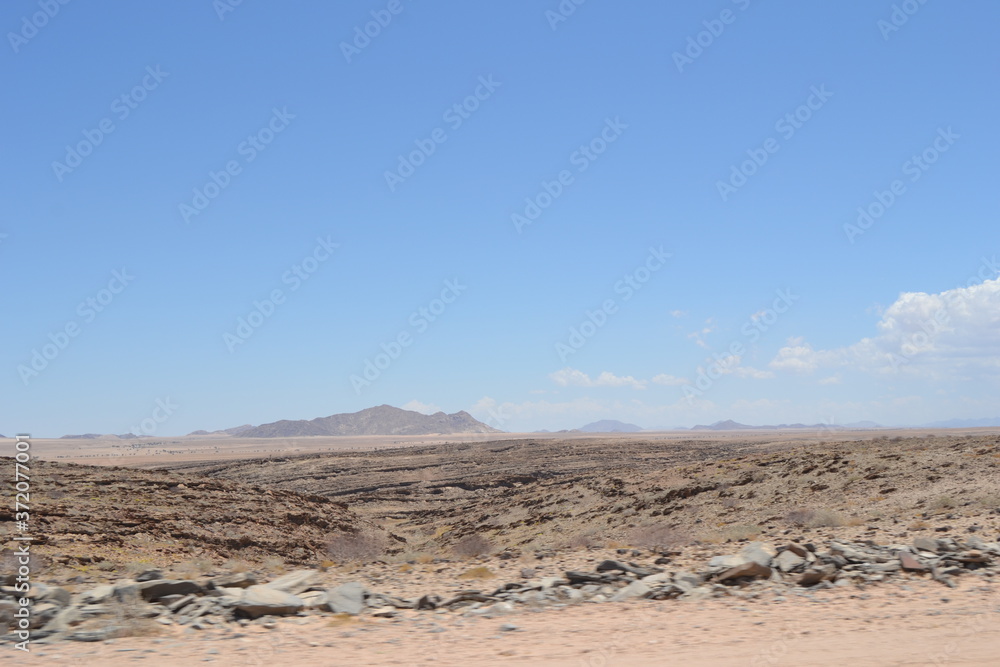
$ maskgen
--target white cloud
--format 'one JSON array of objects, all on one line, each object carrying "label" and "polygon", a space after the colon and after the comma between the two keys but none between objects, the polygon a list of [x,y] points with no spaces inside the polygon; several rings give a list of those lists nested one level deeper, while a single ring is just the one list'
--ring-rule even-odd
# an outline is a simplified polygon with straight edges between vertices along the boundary
[{"label": "white cloud", "polygon": [[769,379],[775,376],[774,372],[762,370],[747,366],[739,366],[734,369],[733,372],[737,377],[756,379]]},{"label": "white cloud", "polygon": [[762,379],[768,379],[774,377],[774,372],[761,370],[748,366],[742,366],[742,356],[731,354],[714,360],[711,360],[708,367],[699,367],[699,373],[726,375],[732,374],[739,378]]},{"label": "white cloud", "polygon": [[402,409],[414,411],[429,415],[442,411],[442,408],[436,405],[430,404],[426,404],[414,399],[402,406]]},{"label": "white cloud", "polygon": [[704,339],[717,328],[713,325],[713,318],[708,318],[705,322],[705,326],[699,330],[688,334],[688,338],[693,339],[697,345],[705,349],[709,349],[709,346]]},{"label": "white cloud", "polygon": [[790,339],[770,364],[771,368],[809,373],[821,367],[848,366],[874,373],[891,373],[899,371],[922,374],[932,379],[946,375],[1000,375],[1000,278],[935,294],[916,292],[904,293],[884,311],[876,325],[877,334],[844,347],[827,350],[816,350],[801,338]]},{"label": "white cloud", "polygon": [[682,318],[687,316],[688,312],[680,310],[670,310],[670,315],[675,318]]},{"label": "white cloud", "polygon": [[636,389],[646,389],[646,382],[638,380],[631,376],[617,376],[610,372],[605,371],[595,378],[591,378],[584,372],[567,367],[551,374],[550,378],[557,384],[561,386],[602,387],[619,387],[626,386]]},{"label": "white cloud", "polygon": [[769,366],[775,369],[809,373],[815,370],[821,362],[821,354],[816,352],[810,344],[804,342],[802,337],[788,339],[785,346],[779,349],[776,357],[770,362]]},{"label": "white cloud", "polygon": [[679,386],[689,384],[689,380],[668,374],[658,374],[650,380],[655,384],[670,386]]},{"label": "white cloud", "polygon": [[829,385],[840,384],[842,380],[839,374],[833,375],[819,380],[819,384],[824,385]]}]

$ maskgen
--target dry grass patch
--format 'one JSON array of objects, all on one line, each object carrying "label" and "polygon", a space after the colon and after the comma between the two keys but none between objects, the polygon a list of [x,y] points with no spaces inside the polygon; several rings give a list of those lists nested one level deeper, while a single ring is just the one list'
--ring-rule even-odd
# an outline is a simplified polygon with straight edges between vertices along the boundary
[{"label": "dry grass patch", "polygon": [[113,633],[114,638],[133,637],[150,637],[162,634],[163,627],[153,619],[159,612],[150,605],[142,601],[140,597],[134,594],[125,598],[115,608],[114,620],[109,624],[116,629]]},{"label": "dry grass patch", "polygon": [[929,503],[928,508],[931,511],[941,511],[953,509],[959,504],[957,502],[952,496],[943,495],[935,498]]},{"label": "dry grass patch", "polygon": [[478,566],[460,574],[455,578],[462,580],[482,580],[495,578],[497,575],[487,567],[483,566]]},{"label": "dry grass patch", "polygon": [[849,517],[837,511],[825,508],[816,509],[800,508],[789,512],[785,517],[788,522],[797,526],[810,528],[854,526],[860,525],[865,522],[857,517]]},{"label": "dry grass patch", "polygon": [[350,614],[344,613],[336,613],[329,617],[327,624],[328,627],[342,627],[351,625],[357,623],[358,619]]},{"label": "dry grass patch", "polygon": [[332,534],[328,539],[326,545],[326,553],[334,560],[340,563],[346,563],[375,560],[383,555],[387,547],[387,541],[385,536],[370,530],[355,532],[340,532]]},{"label": "dry grass patch", "polygon": [[627,534],[627,539],[633,546],[658,551],[666,551],[690,543],[690,535],[685,531],[675,527],[660,523],[640,526],[630,529]]},{"label": "dry grass patch", "polygon": [[463,537],[452,546],[452,552],[457,556],[461,558],[473,558],[490,554],[495,548],[492,542],[487,538],[478,534],[474,534]]}]

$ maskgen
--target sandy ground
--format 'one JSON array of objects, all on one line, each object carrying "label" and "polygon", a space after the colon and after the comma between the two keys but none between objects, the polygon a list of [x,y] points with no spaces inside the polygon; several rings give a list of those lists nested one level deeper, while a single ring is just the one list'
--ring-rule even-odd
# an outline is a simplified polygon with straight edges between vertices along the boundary
[{"label": "sandy ground", "polygon": [[[751,600],[728,598],[699,601],[644,601],[580,605],[563,609],[517,612],[501,618],[469,618],[457,613],[405,612],[398,618],[338,621],[317,617],[281,619],[272,630],[255,625],[233,632],[176,631],[157,637],[119,639],[99,644],[63,643],[50,646],[34,645],[30,656],[3,645],[3,664],[16,665],[61,663],[87,665],[190,665],[196,663],[227,665],[542,665],[583,667],[684,665],[707,666],[848,665],[852,667],[930,665],[1000,665],[1000,583],[991,587],[972,579],[967,585],[953,590],[933,582],[915,581],[904,585],[794,593]],[[504,623],[518,627],[514,630],[501,630]]]},{"label": "sandy ground", "polygon": [[[32,455],[38,458],[96,465],[148,466],[190,461],[235,460],[271,456],[317,454],[325,452],[366,451],[400,447],[466,442],[485,442],[515,439],[588,439],[597,437],[609,442],[635,440],[685,440],[690,439],[719,441],[772,442],[813,440],[846,441],[883,436],[921,437],[929,433],[943,433],[943,430],[898,429],[856,430],[794,429],[778,431],[674,431],[610,434],[574,433],[519,433],[398,436],[318,436],[291,438],[250,438],[207,436],[150,437],[133,440],[103,439],[32,439]],[[982,435],[1000,432],[997,428],[946,430],[949,435]]]}]

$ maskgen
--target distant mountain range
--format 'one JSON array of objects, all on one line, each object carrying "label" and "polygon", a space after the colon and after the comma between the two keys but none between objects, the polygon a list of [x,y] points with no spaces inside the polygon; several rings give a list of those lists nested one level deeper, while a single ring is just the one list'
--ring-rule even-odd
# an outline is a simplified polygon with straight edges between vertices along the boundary
[{"label": "distant mountain range", "polygon": [[[408,435],[475,433],[500,433],[504,432],[478,421],[466,412],[462,411],[449,415],[443,412],[427,415],[386,405],[382,405],[357,412],[339,414],[308,420],[283,420],[258,426],[246,425],[211,433],[213,435],[225,434],[249,438],[262,438],[316,436]],[[189,435],[208,435],[206,431],[196,431]]]},{"label": "distant mountain range", "polygon": [[954,419],[929,423],[921,426],[921,428],[966,428],[989,427],[996,427],[1000,426],[1000,417],[995,418],[969,419]]},{"label": "distant mountain range", "polygon": [[879,424],[869,421],[856,422],[842,425],[820,424],[804,424],[800,423],[756,426],[743,424],[730,420],[716,422],[710,425],[696,425],[689,430],[709,430],[714,431],[737,430],[794,430],[799,429],[832,430],[855,429],[882,428]]},{"label": "distant mountain range", "polygon": [[[350,413],[338,414],[311,420],[283,420],[258,426],[248,424],[217,431],[197,430],[187,435],[194,436],[222,435],[263,438],[320,435],[414,435],[503,432],[477,420],[464,410],[450,415],[442,412],[429,415],[384,405]],[[732,420],[722,420],[709,425],[697,425],[689,429],[684,427],[656,428],[651,430],[729,431],[744,430],[847,430],[887,428],[873,421],[861,421],[837,425],[800,423],[756,426],[739,423]],[[577,429],[556,431],[560,433],[633,433],[647,430],[637,425],[617,420],[600,420],[585,425]],[[1000,417],[975,419],[953,419],[928,423],[916,426],[897,426],[893,428],[971,428],[1000,427]],[[120,435],[87,433],[74,435],[63,435],[61,439],[104,440],[145,438],[128,432]],[[550,433],[543,429],[535,433]]]},{"label": "distant mountain range", "polygon": [[638,432],[644,430],[643,428],[634,424],[622,422],[617,420],[600,420],[580,427],[576,430],[584,432],[599,433],[628,432]]}]

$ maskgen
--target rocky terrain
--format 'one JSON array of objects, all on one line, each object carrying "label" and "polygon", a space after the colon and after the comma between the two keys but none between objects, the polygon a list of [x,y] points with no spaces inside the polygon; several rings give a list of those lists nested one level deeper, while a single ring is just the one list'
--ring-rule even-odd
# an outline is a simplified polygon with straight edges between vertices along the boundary
[{"label": "rocky terrain", "polygon": [[[522,567],[516,576],[501,578],[484,565],[470,567],[449,577],[437,577],[432,591],[408,597],[399,596],[385,576],[345,582],[343,573],[328,577],[316,569],[295,570],[263,584],[254,572],[233,572],[196,579],[166,578],[162,571],[149,570],[129,579],[77,590],[37,583],[32,587],[34,640],[91,642],[129,636],[156,634],[165,627],[186,626],[196,630],[231,633],[254,622],[274,628],[274,617],[332,614],[392,618],[404,610],[451,613],[486,618],[500,618],[516,613],[519,608],[562,607],[585,603],[613,603],[631,600],[700,600],[733,596],[745,599],[783,596],[838,587],[861,589],[928,577],[944,586],[955,587],[959,579],[977,578],[980,584],[991,584],[1000,573],[1000,544],[972,536],[959,541],[952,538],[918,538],[911,544],[884,545],[831,541],[823,545],[788,542],[778,547],[760,542],[747,543],[737,551],[681,566],[674,559],[680,552],[655,553],[624,549],[614,558],[602,558],[597,564],[542,577],[535,567]],[[14,575],[8,575],[0,590],[0,619],[11,625],[17,608]],[[593,548],[584,562],[593,562],[600,551]],[[17,642],[17,633],[2,637],[5,642]],[[397,580],[413,569],[397,569]],[[518,626],[509,623],[500,630],[516,630]],[[535,554],[535,560],[546,560],[546,554]],[[629,558],[639,558],[649,562],[638,564]],[[435,568],[438,575],[449,568]]]},{"label": "rocky terrain", "polygon": [[[389,544],[394,539],[331,498],[247,485],[220,479],[180,476],[164,472],[37,461],[32,464],[31,532],[35,537],[31,550],[38,566],[52,576],[91,580],[134,569],[144,569],[182,562],[222,562],[233,557],[257,562],[267,558],[278,558],[289,563],[315,563],[317,554],[324,553],[330,533],[381,535]],[[12,504],[0,505],[0,522],[10,528],[14,519]],[[0,555],[0,567],[11,566],[12,541]],[[0,458],[0,467],[13,469],[13,459]]]},{"label": "rocky terrain", "polygon": [[[192,655],[226,664],[255,664],[233,649],[192,649],[191,639],[238,644],[261,655],[268,636],[297,637],[295,664],[326,664],[322,650],[350,645],[355,664],[386,664],[382,640],[424,646],[424,636],[477,634],[488,624],[510,647],[490,653],[498,661],[525,655],[523,664],[541,664],[543,651],[516,638],[523,628],[547,635],[529,616],[542,611],[602,627],[625,613],[645,618],[679,607],[687,624],[696,608],[712,619],[756,605],[802,605],[837,600],[865,601],[920,592],[920,598],[961,604],[901,607],[900,615],[962,613],[985,628],[963,645],[967,656],[979,655],[1000,610],[1000,436],[979,434],[839,440],[724,437],[702,440],[613,439],[511,440],[234,461],[171,463],[169,469],[143,470],[35,461],[32,476],[36,542],[32,546],[33,641],[63,647],[85,664],[126,664],[139,639],[172,642],[157,664],[181,664]],[[17,606],[11,541],[0,563],[0,620],[10,628]],[[564,647],[558,655],[583,659],[587,652],[611,650],[599,635]],[[636,657],[634,664],[663,664],[659,653],[631,644],[612,649]],[[479,661],[480,649],[456,644],[453,665]],[[720,646],[717,658],[685,664],[721,664],[733,651]],[[926,636],[955,631],[932,624]],[[596,618],[587,609],[622,609]]]},{"label": "rocky terrain", "polygon": [[778,539],[792,531],[832,538],[895,541],[940,530],[1000,532],[1000,436],[974,435],[833,441],[748,439],[610,441],[602,438],[471,443],[367,452],[174,465],[172,470],[332,497],[406,539],[408,552],[436,554],[474,535],[499,548],[540,549],[609,544],[661,548],[700,542],[717,544],[739,539]]}]

